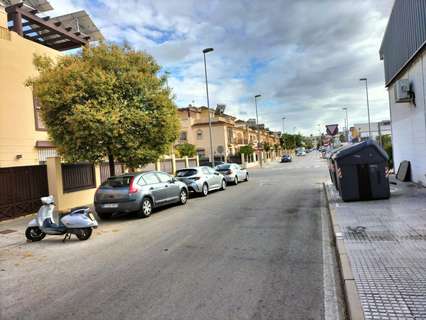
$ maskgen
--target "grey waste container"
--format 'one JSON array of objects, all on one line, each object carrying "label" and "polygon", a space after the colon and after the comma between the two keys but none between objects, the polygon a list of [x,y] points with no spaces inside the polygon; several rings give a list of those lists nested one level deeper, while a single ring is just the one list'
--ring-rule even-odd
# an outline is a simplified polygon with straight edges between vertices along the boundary
[{"label": "grey waste container", "polygon": [[337,179],[336,175],[335,164],[333,159],[333,155],[345,147],[340,147],[338,148],[333,150],[330,154],[327,159],[329,172],[331,180],[336,189],[338,188],[337,183]]},{"label": "grey waste container", "polygon": [[371,200],[378,199],[386,199],[390,197],[389,181],[386,172],[388,157],[385,151],[373,140],[368,140],[345,147],[333,154],[332,158],[335,166],[337,187],[340,195],[343,201]]}]

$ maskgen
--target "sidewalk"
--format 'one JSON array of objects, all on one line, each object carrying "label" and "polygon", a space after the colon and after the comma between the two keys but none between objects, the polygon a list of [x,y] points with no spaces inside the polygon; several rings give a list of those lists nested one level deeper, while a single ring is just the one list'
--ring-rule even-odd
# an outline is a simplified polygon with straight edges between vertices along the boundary
[{"label": "sidewalk", "polygon": [[335,211],[335,223],[339,226],[350,264],[364,314],[365,319],[426,319],[426,190],[410,183],[403,183],[398,181],[396,185],[391,185],[391,198],[387,200],[345,203],[341,201],[335,188],[330,184],[326,186],[331,210]]},{"label": "sidewalk", "polygon": [[20,245],[26,243],[25,231],[28,223],[31,219],[35,218],[36,214],[31,214],[10,220],[0,221],[0,249],[3,249],[7,247]]}]

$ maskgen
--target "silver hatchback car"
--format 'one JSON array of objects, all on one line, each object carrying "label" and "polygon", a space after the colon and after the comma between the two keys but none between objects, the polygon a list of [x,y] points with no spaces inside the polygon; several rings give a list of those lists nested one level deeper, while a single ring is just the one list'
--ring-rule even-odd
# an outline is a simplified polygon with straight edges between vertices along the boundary
[{"label": "silver hatchback car", "polygon": [[248,181],[249,177],[249,175],[246,169],[241,168],[241,166],[235,163],[226,163],[216,166],[216,170],[222,174],[227,182],[230,182],[236,185],[240,182],[243,181]]},{"label": "silver hatchback car", "polygon": [[223,190],[226,188],[226,182],[223,175],[217,171],[209,167],[205,166],[195,167],[177,170],[175,175],[177,180],[184,182],[188,187],[189,191],[192,191],[201,194],[206,197],[209,191],[220,189]]},{"label": "silver hatchback car", "polygon": [[153,171],[142,173],[128,173],[118,176],[111,177],[100,186],[96,192],[94,198],[94,203],[95,209],[99,217],[103,219],[107,219],[111,217],[113,213],[120,212],[126,213],[135,212],[137,217],[141,218],[150,216],[152,212],[153,208],[168,204],[175,203],[185,204],[188,196],[188,189],[186,185],[165,172],[160,172]]}]

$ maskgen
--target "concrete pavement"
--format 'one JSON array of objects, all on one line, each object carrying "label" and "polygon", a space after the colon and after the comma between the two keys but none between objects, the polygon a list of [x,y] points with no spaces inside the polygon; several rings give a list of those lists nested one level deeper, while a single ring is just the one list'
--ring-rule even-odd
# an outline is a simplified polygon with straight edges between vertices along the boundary
[{"label": "concrete pavement", "polygon": [[288,164],[273,163],[267,168],[250,170],[251,180],[207,196],[190,199],[187,205],[162,209],[149,218],[140,220],[125,216],[101,224],[90,240],[83,242],[74,240],[63,243],[61,237],[47,237],[39,243],[26,243],[22,234],[22,241],[4,248],[0,254],[1,280],[0,319],[7,319],[179,319],[324,319],[324,294],[329,304],[334,299],[324,275],[333,263],[328,261],[326,270],[324,266],[323,244],[330,245],[325,236],[321,216],[323,206],[321,184],[327,177],[325,164],[315,153]]}]

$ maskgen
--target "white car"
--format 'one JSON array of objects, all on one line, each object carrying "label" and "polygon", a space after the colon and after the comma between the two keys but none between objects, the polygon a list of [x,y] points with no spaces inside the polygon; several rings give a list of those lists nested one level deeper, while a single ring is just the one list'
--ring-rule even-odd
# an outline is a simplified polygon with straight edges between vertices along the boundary
[{"label": "white car", "polygon": [[249,174],[246,169],[241,168],[239,164],[233,163],[226,163],[219,165],[214,168],[224,176],[226,182],[228,183],[230,182],[236,185],[237,184],[242,181],[248,181],[249,177]]}]

